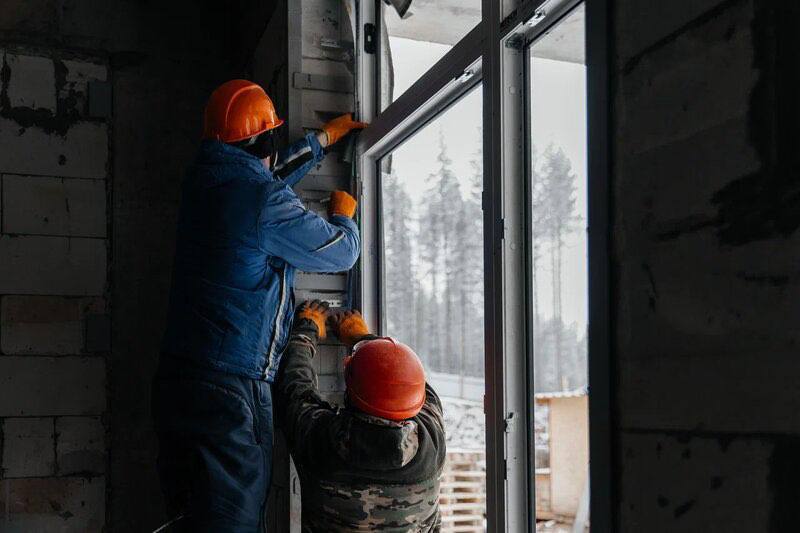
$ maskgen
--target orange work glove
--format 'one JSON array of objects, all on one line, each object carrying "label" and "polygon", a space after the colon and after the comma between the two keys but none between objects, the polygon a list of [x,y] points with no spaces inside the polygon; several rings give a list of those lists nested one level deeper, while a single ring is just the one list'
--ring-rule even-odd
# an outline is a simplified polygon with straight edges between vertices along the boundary
[{"label": "orange work glove", "polygon": [[329,216],[338,215],[342,215],[351,218],[354,216],[357,206],[357,202],[351,195],[344,191],[338,190],[331,192],[329,206]]},{"label": "orange work glove", "polygon": [[369,334],[369,330],[360,313],[354,310],[346,310],[337,314],[332,317],[331,324],[336,334],[343,343],[351,347],[364,337]]},{"label": "orange work glove", "polygon": [[324,124],[322,130],[327,134],[327,146],[330,146],[337,142],[346,135],[353,129],[364,129],[369,123],[354,121],[351,113],[347,113],[332,120]]},{"label": "orange work glove", "polygon": [[298,318],[303,319],[308,319],[315,323],[318,329],[318,333],[319,339],[324,339],[326,336],[326,322],[328,315],[328,304],[325,303],[318,300],[314,300],[309,302],[304,302],[300,307]]}]

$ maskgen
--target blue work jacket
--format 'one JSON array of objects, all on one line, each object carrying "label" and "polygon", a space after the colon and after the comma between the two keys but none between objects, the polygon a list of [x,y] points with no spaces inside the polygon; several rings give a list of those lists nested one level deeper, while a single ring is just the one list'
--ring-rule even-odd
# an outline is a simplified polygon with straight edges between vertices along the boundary
[{"label": "blue work jacket", "polygon": [[236,147],[212,140],[203,141],[197,159],[189,169],[183,183],[172,284],[163,352],[167,356],[186,358],[221,371],[273,382],[293,319],[293,287],[296,269],[311,272],[337,272],[351,269],[359,254],[360,244],[357,225],[349,217],[337,215],[327,221],[306,208],[291,188],[324,156],[323,150],[313,133],[279,153],[276,173],[268,171],[258,158]]}]

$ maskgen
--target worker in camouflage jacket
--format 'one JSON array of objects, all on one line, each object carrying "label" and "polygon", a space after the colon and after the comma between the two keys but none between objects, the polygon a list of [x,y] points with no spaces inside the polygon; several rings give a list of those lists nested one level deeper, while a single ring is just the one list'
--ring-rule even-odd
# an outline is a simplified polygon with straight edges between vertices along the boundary
[{"label": "worker in camouflage jacket", "polygon": [[[433,389],[426,383],[422,363],[409,347],[391,338],[371,335],[358,311],[344,311],[331,316],[325,304],[313,301],[302,306],[297,314],[276,382],[277,424],[283,428],[301,480],[302,498],[302,527],[304,532],[380,531],[385,532],[438,532],[441,525],[439,509],[439,479],[445,459],[445,437],[441,402]],[[352,352],[344,361],[346,386],[345,407],[340,409],[324,401],[319,393],[313,363],[318,341],[326,336],[326,324]]]}]

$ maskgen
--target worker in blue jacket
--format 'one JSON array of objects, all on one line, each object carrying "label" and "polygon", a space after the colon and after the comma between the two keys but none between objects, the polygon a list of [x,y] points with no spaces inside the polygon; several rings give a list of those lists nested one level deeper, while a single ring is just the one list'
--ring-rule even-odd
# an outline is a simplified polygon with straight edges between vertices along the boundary
[{"label": "worker in blue jacket", "polygon": [[345,115],[325,124],[321,133],[311,133],[281,152],[275,149],[274,130],[283,123],[262,87],[245,80],[231,80],[214,91],[206,107],[204,141],[183,182],[168,319],[159,366],[153,389],[153,413],[159,444],[158,468],[172,521],[179,530],[225,532],[260,531],[271,474],[273,427],[271,387],[293,322],[293,288],[295,271],[336,272],[350,270],[360,252],[358,229],[353,219],[357,202],[344,191],[331,193],[328,221],[308,210],[290,188],[324,157],[324,149],[354,129],[366,126]]}]

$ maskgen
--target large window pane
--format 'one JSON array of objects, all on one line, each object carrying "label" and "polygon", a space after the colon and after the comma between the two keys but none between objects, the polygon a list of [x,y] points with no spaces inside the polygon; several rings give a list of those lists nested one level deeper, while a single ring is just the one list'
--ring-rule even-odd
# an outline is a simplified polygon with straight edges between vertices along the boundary
[{"label": "large window pane", "polygon": [[533,333],[534,388],[534,434],[537,531],[571,531],[575,522],[588,526],[587,267],[586,95],[584,53],[584,10],[582,4],[529,48],[531,165],[529,179],[531,219],[531,314]]},{"label": "large window pane", "polygon": [[384,30],[381,34],[381,111],[405,91],[472,29],[481,21],[481,0],[414,0],[405,12],[402,8],[406,1],[391,2],[402,7],[398,8],[381,2],[383,26]]},{"label": "large window pane", "polygon": [[485,428],[483,409],[484,380],[483,273],[483,235],[481,201],[482,179],[481,90],[477,87],[380,161],[384,262],[384,320],[386,333],[410,345],[423,360],[428,380],[443,400],[448,449],[447,462],[441,484],[442,531],[483,531],[485,527]]}]

